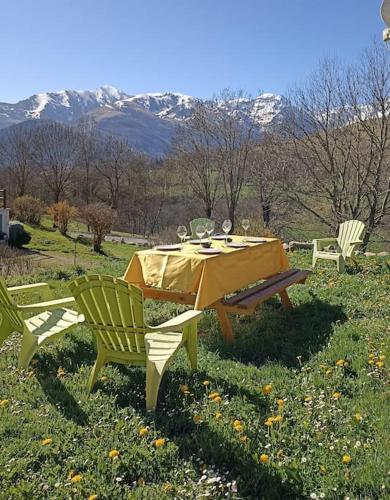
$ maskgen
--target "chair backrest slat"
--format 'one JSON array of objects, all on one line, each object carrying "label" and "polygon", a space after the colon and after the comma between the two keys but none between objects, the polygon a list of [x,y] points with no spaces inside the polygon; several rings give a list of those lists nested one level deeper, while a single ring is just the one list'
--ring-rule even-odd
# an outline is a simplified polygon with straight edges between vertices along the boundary
[{"label": "chair backrest slat", "polygon": [[350,243],[361,239],[365,227],[363,222],[356,220],[350,220],[345,222],[340,225],[338,239],[337,237],[339,247],[341,248],[342,253],[344,257],[351,257],[354,247]]},{"label": "chair backrest slat", "polygon": [[6,286],[2,279],[0,279],[0,346],[9,335],[15,331],[22,333],[24,329],[24,324],[23,319],[21,315],[7,290]]},{"label": "chair backrest slat", "polygon": [[131,352],[145,355],[145,345],[144,340],[145,328],[143,310],[143,298],[142,291],[121,279],[103,275],[88,275],[73,281],[70,285],[70,289],[83,313],[87,322],[98,335],[106,349],[114,351]]}]

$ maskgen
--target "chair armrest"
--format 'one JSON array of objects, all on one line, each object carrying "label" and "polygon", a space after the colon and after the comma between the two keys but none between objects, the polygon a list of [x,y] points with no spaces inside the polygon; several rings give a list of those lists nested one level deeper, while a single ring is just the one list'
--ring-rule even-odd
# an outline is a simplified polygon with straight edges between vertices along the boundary
[{"label": "chair armrest", "polygon": [[63,308],[61,307],[71,306],[75,304],[75,299],[72,297],[65,298],[59,299],[49,301],[26,305],[17,305],[17,309],[24,312],[41,312],[53,310]]},{"label": "chair armrest", "polygon": [[31,284],[11,287],[7,288],[7,290],[11,296],[24,293],[30,293],[39,292],[41,296],[44,300],[49,300],[52,296],[48,283],[37,283]]},{"label": "chair armrest", "polygon": [[363,243],[363,240],[359,240],[351,242],[350,241],[350,245],[358,245]]},{"label": "chair armrest", "polygon": [[333,243],[333,244],[337,244],[337,238],[323,238],[321,239],[314,239],[313,242],[314,248],[320,250],[326,246],[327,246]]},{"label": "chair armrest", "polygon": [[153,327],[147,327],[151,332],[155,331],[164,332],[164,331],[169,332],[177,332],[182,330],[186,326],[195,322],[199,321],[203,314],[202,311],[193,310],[189,310],[172,319],[165,322],[160,325]]}]

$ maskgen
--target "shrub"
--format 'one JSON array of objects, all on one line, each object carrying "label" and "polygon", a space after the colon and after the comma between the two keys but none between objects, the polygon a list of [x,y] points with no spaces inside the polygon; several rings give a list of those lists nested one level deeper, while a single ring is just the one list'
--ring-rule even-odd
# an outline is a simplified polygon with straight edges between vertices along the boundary
[{"label": "shrub", "polygon": [[42,201],[37,198],[33,197],[29,195],[25,195],[15,199],[13,205],[13,212],[16,218],[22,222],[37,225],[39,224],[42,216],[45,212],[45,207]]},{"label": "shrub", "polygon": [[84,208],[82,214],[85,221],[90,228],[93,235],[93,247],[95,252],[101,252],[101,246],[105,236],[110,233],[115,217],[115,213],[112,208],[103,203],[94,203]]},{"label": "shrub", "polygon": [[61,234],[66,235],[68,228],[69,221],[77,215],[77,208],[70,205],[67,201],[62,201],[64,202],[59,202],[52,205],[48,208],[48,212],[53,219],[54,224],[59,230]]},{"label": "shrub", "polygon": [[31,234],[25,230],[23,225],[18,221],[11,221],[9,228],[9,238],[8,242],[10,246],[20,248],[24,245],[29,243],[31,240]]}]

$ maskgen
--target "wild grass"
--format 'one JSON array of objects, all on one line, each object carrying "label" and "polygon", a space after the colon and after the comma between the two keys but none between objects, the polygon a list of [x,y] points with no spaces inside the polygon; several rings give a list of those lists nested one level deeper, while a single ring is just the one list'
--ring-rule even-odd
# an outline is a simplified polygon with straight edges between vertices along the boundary
[{"label": "wild grass", "polygon": [[[83,327],[65,338],[40,350],[29,370],[21,373],[16,367],[20,339],[13,335],[0,348],[0,499],[85,498],[95,494],[99,498],[265,498],[269,499],[324,498],[390,498],[389,432],[390,408],[389,372],[390,264],[386,259],[360,258],[339,276],[331,263],[323,262],[310,276],[306,285],[291,288],[291,296],[296,306],[292,311],[282,311],[278,299],[271,300],[252,317],[233,320],[236,340],[232,345],[223,344],[215,314],[206,312],[199,329],[199,370],[192,374],[182,351],[165,375],[160,389],[158,409],[154,416],[145,413],[145,371],[116,365],[104,367],[94,393],[86,394],[86,381],[95,358],[91,332]],[[84,269],[63,267],[37,270],[29,277],[13,277],[8,284],[48,280],[56,296],[67,294],[67,283]],[[97,257],[88,262],[96,271],[122,275],[128,258]],[[156,324],[176,314],[181,307],[149,301],[146,306],[148,321]],[[292,266],[310,267],[309,252],[296,252],[290,256]],[[114,450],[120,453],[115,458],[108,455]]]}]

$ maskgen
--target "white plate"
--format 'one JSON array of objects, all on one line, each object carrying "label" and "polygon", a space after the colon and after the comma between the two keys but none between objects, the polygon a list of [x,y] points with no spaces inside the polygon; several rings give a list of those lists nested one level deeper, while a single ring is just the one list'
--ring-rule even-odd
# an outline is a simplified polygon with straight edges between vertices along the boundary
[{"label": "white plate", "polygon": [[230,242],[232,243],[227,243],[227,247],[240,249],[243,248],[247,248],[248,246],[247,244],[238,242]]},{"label": "white plate", "polygon": [[191,239],[187,242],[190,244],[199,245],[199,244],[208,242],[208,240],[206,239],[201,239],[203,240],[197,239]]},{"label": "white plate", "polygon": [[208,255],[217,255],[222,253],[224,252],[220,249],[216,248],[200,248],[197,253]]},{"label": "white plate", "polygon": [[176,251],[181,250],[181,245],[179,244],[173,244],[169,245],[163,245],[157,246],[154,248],[155,250],[164,251]]},{"label": "white plate", "polygon": [[[223,241],[227,240],[225,235],[214,235],[216,236],[212,236],[212,240]],[[228,237],[228,241],[232,241],[232,239],[229,235]]]},{"label": "white plate", "polygon": [[262,238],[254,237],[249,237],[244,240],[244,241],[250,243],[265,243],[268,241]]}]

